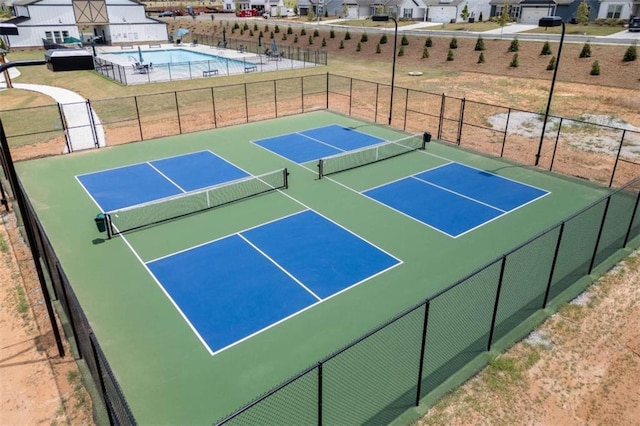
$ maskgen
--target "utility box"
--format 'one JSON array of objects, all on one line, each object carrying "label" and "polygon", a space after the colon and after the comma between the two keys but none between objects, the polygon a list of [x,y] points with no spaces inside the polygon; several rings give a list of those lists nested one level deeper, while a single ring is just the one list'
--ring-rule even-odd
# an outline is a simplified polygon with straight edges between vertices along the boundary
[{"label": "utility box", "polygon": [[53,49],[45,51],[45,59],[48,69],[55,72],[62,71],[94,70],[94,62],[92,54],[88,51],[83,49]]}]

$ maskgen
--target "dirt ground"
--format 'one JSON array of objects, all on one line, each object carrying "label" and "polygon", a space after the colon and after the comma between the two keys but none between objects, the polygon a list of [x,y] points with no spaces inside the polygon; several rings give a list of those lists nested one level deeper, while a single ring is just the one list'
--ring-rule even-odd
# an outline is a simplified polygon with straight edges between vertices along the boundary
[{"label": "dirt ground", "polygon": [[[537,333],[494,360],[484,371],[438,403],[419,424],[546,424],[553,425],[612,424],[637,425],[640,414],[640,255],[634,254],[591,288],[578,304],[569,304],[546,322]],[[28,259],[28,252],[15,227],[15,217],[3,213],[0,240],[0,424],[30,425],[35,424],[93,424],[90,399],[82,386],[79,373],[65,343],[66,357],[59,357],[43,303],[43,297]],[[540,57],[541,43],[519,43],[519,67],[509,68],[514,53],[507,52],[510,41],[485,39],[485,64],[477,64],[479,53],[473,50],[476,40],[458,39],[453,61],[446,61],[450,38],[433,38],[434,46],[428,49],[429,58],[422,58],[425,39],[410,37],[403,56],[398,58],[398,84],[480,101],[538,111],[549,91],[549,71],[545,70],[549,57]],[[577,58],[583,44],[566,44],[553,107],[557,114],[572,117],[585,113],[611,115],[640,127],[640,61],[622,63],[622,57],[627,47],[592,45],[592,59]],[[330,57],[353,58],[353,68],[345,69],[345,74],[377,81],[389,71],[380,57],[391,55],[392,43],[381,45],[381,54],[375,53],[379,36],[369,35],[369,41],[361,43],[361,52],[355,50],[361,35],[354,32],[350,41],[344,41],[344,34],[336,32],[334,40],[322,30],[312,45],[319,48],[324,36]],[[193,32],[220,34],[220,25],[181,22]],[[601,63],[601,76],[588,76],[594,59]],[[421,78],[407,77],[407,69],[425,72]],[[313,31],[298,40],[299,47],[309,47],[308,38]],[[287,42],[278,40],[280,44],[294,44],[291,36]],[[30,149],[52,149],[44,144]],[[338,48],[342,39],[345,49]]]}]

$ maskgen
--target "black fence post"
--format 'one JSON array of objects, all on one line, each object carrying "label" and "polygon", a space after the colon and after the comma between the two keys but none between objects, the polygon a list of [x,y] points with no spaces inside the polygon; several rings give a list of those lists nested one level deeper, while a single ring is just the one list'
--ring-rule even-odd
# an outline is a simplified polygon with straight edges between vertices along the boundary
[{"label": "black fence post", "polygon": [[9,211],[8,200],[3,186],[1,180],[0,182],[0,205],[4,207],[7,212]]},{"label": "black fence post", "polygon": [[422,376],[423,372],[424,358],[426,346],[426,342],[428,323],[429,312],[430,306],[430,300],[425,301],[425,310],[423,322],[422,340],[419,364],[418,376],[416,392],[415,406],[418,406],[420,400],[422,388]]},{"label": "black fence post", "polygon": [[492,319],[489,337],[487,347],[487,351],[490,351],[493,342],[493,338],[498,309],[501,290],[506,262],[507,257],[503,255],[500,273],[499,280],[497,288]]},{"label": "black fence post", "polygon": [[62,105],[59,103],[57,103],[58,111],[60,119],[62,129],[65,140],[65,144],[69,153],[73,151],[69,138],[67,130],[68,128],[62,108]]},{"label": "black fence post", "polygon": [[597,254],[600,240],[606,220],[609,206],[611,201],[612,196],[610,194],[606,202],[601,223],[599,229],[592,257],[590,263],[588,273],[589,275],[592,272]]},{"label": "black fence post", "polygon": [[322,426],[323,422],[323,406],[322,408],[323,402],[323,365],[321,361],[318,365],[318,387],[317,404],[318,416],[318,426]]},{"label": "black fence post", "polygon": [[330,84],[329,78],[329,74],[327,71],[326,76],[326,97],[325,101],[326,105],[325,104],[325,109],[329,109],[329,82]]},{"label": "black fence post", "polygon": [[559,139],[563,122],[564,118],[562,117],[561,116],[560,121],[557,133],[551,160],[550,162],[549,171],[553,170],[553,166],[559,142]]},{"label": "black fence post", "polygon": [[565,222],[561,222],[558,238],[550,271],[547,286],[545,292],[542,308],[544,310],[547,306],[550,290],[552,283],[556,265],[561,245],[564,230],[565,226]]},{"label": "black fence post", "polygon": [[139,126],[140,140],[144,140],[143,133],[142,125],[141,120],[137,98],[137,96],[134,96],[134,101],[137,119]]},{"label": "black fence post", "polygon": [[635,218],[640,200],[640,191],[639,191],[636,197],[636,199],[632,215],[631,216],[630,222],[626,233],[625,238],[623,245],[623,247],[626,247],[628,242]]},{"label": "black fence post", "polygon": [[89,117],[89,124],[91,128],[92,136],[94,140],[94,146],[95,148],[99,148],[99,140],[97,131],[95,121],[93,114],[91,103],[89,99],[87,99],[86,102],[87,113]]},{"label": "black fence post", "polygon": [[34,213],[27,204],[21,187],[19,183],[12,159],[8,143],[2,122],[0,121],[0,148],[4,157],[13,191],[14,197],[18,205],[27,237],[29,247],[40,285],[43,295],[44,301],[56,342],[60,358],[64,356],[64,349],[56,318],[53,309],[42,266],[39,260],[40,256],[37,248],[31,217]]},{"label": "black fence post", "polygon": [[508,133],[508,128],[510,117],[511,112],[511,108],[508,108],[507,116],[505,126],[500,156],[501,159],[504,155],[504,152],[506,144],[506,141]]},{"label": "black fence post", "polygon": [[304,105],[305,107],[304,98],[304,76],[302,76],[301,79],[301,101],[302,113],[304,113]]},{"label": "black fence post", "polygon": [[374,108],[375,108],[374,117],[374,123],[377,123],[378,110],[379,100],[379,83],[376,83],[375,105]]},{"label": "black fence post", "polygon": [[277,92],[277,82],[274,78],[273,82],[274,98],[275,117],[278,118],[278,111]]},{"label": "black fence post", "polygon": [[77,329],[74,315],[71,313],[71,309],[67,292],[68,280],[65,274],[59,261],[56,258],[55,263],[55,268],[59,278],[61,285],[62,292],[62,296],[65,302],[63,306],[66,306],[68,311],[66,313],[72,332],[74,339],[75,345],[79,358],[83,358],[85,356],[82,351],[82,348],[79,342],[79,335]]},{"label": "black fence post", "polygon": [[215,97],[214,88],[212,87],[211,86],[212,105],[213,116],[213,120],[214,128],[217,128],[216,108],[215,103]]},{"label": "black fence post", "polygon": [[347,115],[351,116],[352,108],[353,89],[353,78],[350,78],[350,82],[349,101],[349,114]]},{"label": "black fence post", "polygon": [[446,97],[444,93],[441,96],[441,101],[440,112],[438,128],[438,134],[437,139],[442,139],[442,130],[444,117],[445,107]]},{"label": "black fence post", "polygon": [[460,110],[458,126],[457,139],[457,145],[461,146],[461,142],[462,130],[464,122],[464,114],[465,110],[466,98],[462,98],[460,106]]},{"label": "black fence post", "polygon": [[404,114],[403,131],[406,131],[407,121],[408,110],[409,92],[410,94],[409,89],[406,89],[405,104],[404,110]]},{"label": "black fence post", "polygon": [[177,91],[174,91],[174,96],[176,111],[178,126],[179,134],[182,134],[181,121],[179,107],[179,103],[177,93]]},{"label": "black fence post", "polygon": [[622,137],[618,148],[616,157],[612,171],[611,177],[610,179],[609,186],[610,188],[613,184],[614,179],[621,152],[626,134],[626,129],[623,129]]},{"label": "black fence post", "polygon": [[114,420],[110,408],[107,403],[107,392],[103,377],[102,370],[98,356],[93,340],[91,337],[93,334],[91,331],[89,334],[89,340],[92,351],[92,354],[97,371],[96,371],[99,381],[98,385],[100,386],[101,393],[103,397],[103,401],[105,405],[105,409],[108,415],[110,424],[113,425],[117,424]]},{"label": "black fence post", "polygon": [[244,88],[244,93],[245,107],[245,111],[246,123],[250,122],[249,121],[248,99],[247,83],[245,83],[243,84]]}]

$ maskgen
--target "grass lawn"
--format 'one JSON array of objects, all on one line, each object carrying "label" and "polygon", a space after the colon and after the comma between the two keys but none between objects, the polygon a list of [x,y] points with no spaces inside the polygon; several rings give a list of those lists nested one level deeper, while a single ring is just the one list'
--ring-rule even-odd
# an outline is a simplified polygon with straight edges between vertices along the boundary
[{"label": "grass lawn", "polygon": [[[604,26],[592,24],[586,26],[573,24],[566,25],[566,34],[569,35],[605,36],[617,33],[625,30],[625,28],[620,26]],[[543,28],[539,27],[526,31],[522,33],[538,33],[561,34],[561,26],[555,27]]]},{"label": "grass lawn", "polygon": [[[346,20],[338,24],[345,26],[358,27],[383,28],[395,28],[394,22],[390,20],[385,22],[375,22],[368,18],[366,19]],[[421,22],[413,21],[398,21],[398,27],[404,26],[411,25]]]},{"label": "grass lawn", "polygon": [[478,32],[482,32],[496,29],[501,28],[499,24],[495,22],[475,22],[473,23],[463,22],[451,24],[452,23],[444,23],[440,25],[421,28],[423,30],[427,30],[431,31],[435,30],[452,31],[461,31]]}]

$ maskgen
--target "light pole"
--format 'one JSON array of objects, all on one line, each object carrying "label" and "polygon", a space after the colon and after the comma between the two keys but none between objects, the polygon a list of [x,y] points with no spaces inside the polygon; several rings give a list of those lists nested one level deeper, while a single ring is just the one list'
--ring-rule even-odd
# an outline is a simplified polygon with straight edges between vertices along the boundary
[{"label": "light pole", "polygon": [[557,16],[550,16],[546,17],[540,18],[539,23],[539,27],[551,27],[562,26],[562,30],[558,50],[557,58],[555,64],[548,100],[545,113],[539,145],[536,155],[535,166],[538,166],[541,154],[548,118],[555,84],[560,61],[565,33],[565,24],[561,17]]},{"label": "light pole", "polygon": [[372,15],[372,21],[381,22],[386,22],[390,20],[393,20],[395,26],[394,37],[393,65],[392,66],[391,90],[389,116],[388,119],[388,124],[391,125],[392,117],[393,104],[394,84],[395,75],[397,42],[398,28],[397,20],[395,18],[388,15]]}]

